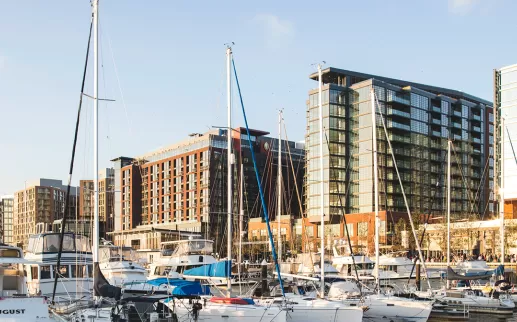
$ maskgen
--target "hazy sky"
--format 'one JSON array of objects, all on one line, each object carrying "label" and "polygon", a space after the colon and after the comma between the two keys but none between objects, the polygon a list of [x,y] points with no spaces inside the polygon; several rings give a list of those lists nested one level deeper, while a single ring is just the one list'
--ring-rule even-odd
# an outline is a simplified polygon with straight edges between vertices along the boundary
[{"label": "hazy sky", "polygon": [[[110,159],[119,156],[135,156],[178,141],[190,133],[206,131],[210,126],[226,124],[224,72],[225,68],[225,42],[235,41],[234,54],[249,119],[250,127],[269,131],[276,135],[277,109],[284,108],[289,140],[302,140],[305,128],[305,102],[308,90],[316,84],[307,78],[314,70],[311,64],[323,60],[330,66],[457,89],[492,101],[492,72],[494,68],[517,63],[515,33],[517,29],[517,2],[509,0],[373,1],[163,1],[101,0],[100,97],[115,99],[115,103],[101,103],[100,108],[100,166],[111,166]],[[91,10],[89,0],[59,1],[2,1],[0,28],[0,194],[10,194],[24,186],[24,182],[40,177],[67,179]],[[73,181],[92,177],[92,101],[85,99]],[[88,72],[86,93],[92,94],[92,73]],[[235,108],[234,125],[243,124],[240,111]]]}]

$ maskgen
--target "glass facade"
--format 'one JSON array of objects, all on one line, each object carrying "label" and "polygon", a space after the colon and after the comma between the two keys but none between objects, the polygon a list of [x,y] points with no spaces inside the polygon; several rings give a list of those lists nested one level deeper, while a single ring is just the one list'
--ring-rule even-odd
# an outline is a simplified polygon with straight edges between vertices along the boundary
[{"label": "glass facade", "polygon": [[[517,199],[517,185],[513,184],[517,179],[517,165],[510,142],[510,138],[514,148],[516,148],[517,140],[517,65],[511,65],[495,71],[496,106],[497,138],[497,160],[502,160],[502,164],[498,162],[497,168],[498,184],[501,185],[501,167],[504,166],[504,197],[506,200],[511,199]],[[502,149],[504,154],[501,159],[501,137],[504,138]],[[501,128],[501,117],[504,118],[504,128]]]},{"label": "glass facade", "polygon": [[[453,140],[454,152],[452,158],[452,213],[458,215],[489,216],[493,208],[490,196],[489,173],[493,173],[493,160],[488,143],[492,136],[484,134],[489,124],[484,120],[492,118],[490,102],[476,99],[468,95],[459,98],[460,93],[423,85],[424,89],[396,80],[392,83],[376,76],[366,74],[364,78],[331,69],[325,71],[323,88],[324,150],[325,215],[341,215],[341,203],[347,214],[373,212],[373,190],[372,125],[370,91],[373,86],[378,103],[376,112],[382,111],[387,130],[385,135],[380,115],[377,115],[376,129],[379,170],[380,210],[391,212],[407,212],[387,139],[389,138],[411,211],[415,214],[426,214],[430,211],[437,214],[443,214],[446,208],[446,198],[447,140]],[[306,168],[307,213],[309,217],[320,215],[319,174],[319,162],[318,89],[310,90],[307,109]]]}]

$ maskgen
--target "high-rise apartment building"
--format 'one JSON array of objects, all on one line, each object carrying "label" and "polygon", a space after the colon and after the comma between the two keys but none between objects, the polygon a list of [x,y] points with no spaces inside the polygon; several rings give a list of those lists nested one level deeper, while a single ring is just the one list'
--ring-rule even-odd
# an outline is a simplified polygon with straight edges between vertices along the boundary
[{"label": "high-rise apartment building", "polygon": [[[121,192],[120,217],[122,230],[139,229],[137,225],[146,225],[184,231],[200,232],[215,240],[217,248],[221,248],[222,240],[226,238],[227,194],[226,130],[213,130],[203,134],[191,134],[189,138],[172,146],[135,158],[132,163],[120,168],[120,182]],[[278,140],[266,136],[267,132],[250,129],[252,144],[248,144],[246,128],[231,130],[235,160],[233,168],[233,211],[238,214],[239,184],[242,163],[244,175],[244,214],[245,230],[249,218],[261,217],[262,213],[250,149],[254,149],[268,205],[274,204],[276,199],[277,153]],[[284,213],[297,218],[301,216],[297,198],[293,196],[295,183],[302,193],[304,149],[302,144],[283,140],[283,175],[286,199]],[[276,214],[272,206],[270,212],[273,219]],[[119,162],[120,158],[113,161]]]},{"label": "high-rise apartment building", "polygon": [[1,196],[0,199],[0,242],[7,244],[13,244],[13,222],[14,200],[14,196]]},{"label": "high-rise apartment building", "polygon": [[[99,233],[101,238],[106,238],[106,233],[114,230],[114,195],[117,193],[115,189],[114,170],[113,168],[106,168],[99,171]],[[80,180],[79,218],[86,220],[93,220],[94,212],[94,187],[93,180]]]},{"label": "high-rise apartment building", "polygon": [[501,68],[494,71],[494,101],[496,120],[496,160],[497,186],[504,188],[498,190],[499,198],[504,198],[504,213],[506,218],[517,218],[517,183],[517,162],[515,149],[517,148],[517,64]]},{"label": "high-rise apartment building", "polygon": [[[489,218],[494,213],[493,194],[493,119],[491,102],[454,90],[334,68],[326,68],[323,73],[324,175],[324,212],[330,221],[329,230],[334,232],[334,237],[343,238],[342,210],[346,213],[353,240],[357,242],[360,236],[373,235],[373,200],[373,171],[379,171],[379,181],[382,241],[387,242],[386,236],[392,234],[398,218],[407,218],[405,205],[387,140],[391,143],[411,212],[417,217],[430,212],[442,216],[446,211],[445,194],[448,139],[453,141],[452,170],[452,208],[453,220],[466,217]],[[320,220],[320,193],[318,89],[310,90],[307,104],[306,167],[306,202],[309,221],[317,225]],[[373,87],[377,103],[377,114],[381,109],[388,132],[386,137],[379,113],[375,124],[377,141],[373,143],[371,91]],[[379,169],[373,169],[372,145],[377,144]],[[309,77],[318,82],[318,74],[314,73]],[[368,249],[373,248],[373,239],[369,240]]]},{"label": "high-rise apartment building", "polygon": [[[31,183],[27,183],[25,189],[16,192],[14,196],[13,235],[13,243],[27,247],[28,236],[37,232],[36,227],[43,226],[43,230],[52,230],[52,225],[54,220],[62,219],[65,208],[66,192],[67,187],[63,185],[61,180],[45,179],[39,179]],[[71,187],[71,193],[70,204],[67,213],[67,219],[74,220],[76,215],[76,187]]]}]

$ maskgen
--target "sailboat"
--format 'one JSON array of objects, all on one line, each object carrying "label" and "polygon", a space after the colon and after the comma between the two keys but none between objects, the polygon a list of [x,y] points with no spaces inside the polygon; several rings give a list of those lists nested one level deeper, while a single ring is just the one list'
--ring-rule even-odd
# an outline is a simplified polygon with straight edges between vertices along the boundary
[{"label": "sailboat", "polygon": [[[364,319],[368,321],[384,321],[387,319],[391,321],[427,321],[431,313],[433,305],[433,300],[421,301],[397,297],[390,294],[381,294],[380,287],[380,282],[379,265],[374,268],[374,274],[376,281],[376,292],[368,294],[363,291],[362,296],[356,297],[350,295],[354,293],[353,290],[346,289],[340,290],[332,289],[328,292],[332,295],[331,299],[340,300],[346,303],[361,303],[369,308],[364,312]],[[376,117],[376,100],[374,91],[372,86],[370,98],[371,99],[372,109],[371,113],[372,117],[373,147],[372,151],[373,155],[374,191],[374,207],[376,224],[375,227],[375,249],[376,263],[380,263],[379,231],[378,227],[379,217],[379,201],[378,178],[377,144]],[[334,288],[339,287],[340,283],[334,286]],[[389,138],[387,143],[390,144]]]},{"label": "sailboat", "polygon": [[[232,271],[227,269],[226,285],[227,285],[227,297],[203,296],[195,300],[189,299],[162,300],[161,303],[165,304],[171,312],[173,312],[183,320],[237,321],[266,321],[277,322],[286,321],[286,313],[288,312],[281,307],[274,306],[256,305],[252,299],[248,298],[232,297],[231,291],[232,283],[230,275]],[[227,138],[227,231],[227,257],[231,268],[232,250],[232,226],[233,212],[232,166],[233,164],[231,122],[232,109],[231,78],[232,50],[231,45],[227,45],[226,51],[227,73],[227,107],[228,111]],[[199,274],[198,271],[204,271],[208,273],[213,270],[211,267],[199,267],[191,270],[190,274]],[[209,264],[210,266],[217,265],[215,264]]]}]

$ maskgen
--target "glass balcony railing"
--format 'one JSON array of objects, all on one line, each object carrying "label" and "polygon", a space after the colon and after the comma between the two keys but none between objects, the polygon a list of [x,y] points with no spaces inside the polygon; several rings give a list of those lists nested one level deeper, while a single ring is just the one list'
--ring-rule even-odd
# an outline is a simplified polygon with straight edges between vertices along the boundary
[{"label": "glass balcony railing", "polygon": [[457,110],[453,111],[453,114],[457,116],[460,116],[461,118],[462,114],[461,111],[455,111]]},{"label": "glass balcony railing", "polygon": [[432,110],[436,112],[441,112],[441,108],[436,106],[434,106],[433,105]]},{"label": "glass balcony railing", "polygon": [[473,140],[473,142],[481,144],[479,143],[481,143],[481,139],[477,138],[474,137]]},{"label": "glass balcony railing", "polygon": [[396,128],[405,130],[410,131],[410,127],[411,126],[407,125],[392,121],[393,120],[388,120],[387,125],[388,128]]},{"label": "glass balcony railing", "polygon": [[432,122],[434,124],[441,125],[441,120],[439,119],[434,119],[433,117]]},{"label": "glass balcony railing", "polygon": [[475,120],[481,121],[481,116],[479,115],[474,114],[473,117],[474,121]]},{"label": "glass balcony railing", "polygon": [[432,131],[432,135],[439,137],[440,137],[441,134],[440,131]]},{"label": "glass balcony railing", "polygon": [[477,132],[481,132],[481,128],[477,126],[473,126],[472,129],[472,130]]},{"label": "glass balcony railing", "polygon": [[410,113],[405,112],[394,109],[388,109],[387,112],[388,115],[394,115],[401,116],[403,117],[410,118]]},{"label": "glass balcony railing", "polygon": [[461,130],[461,124],[460,123],[452,122],[452,126],[456,128],[460,128]]}]

